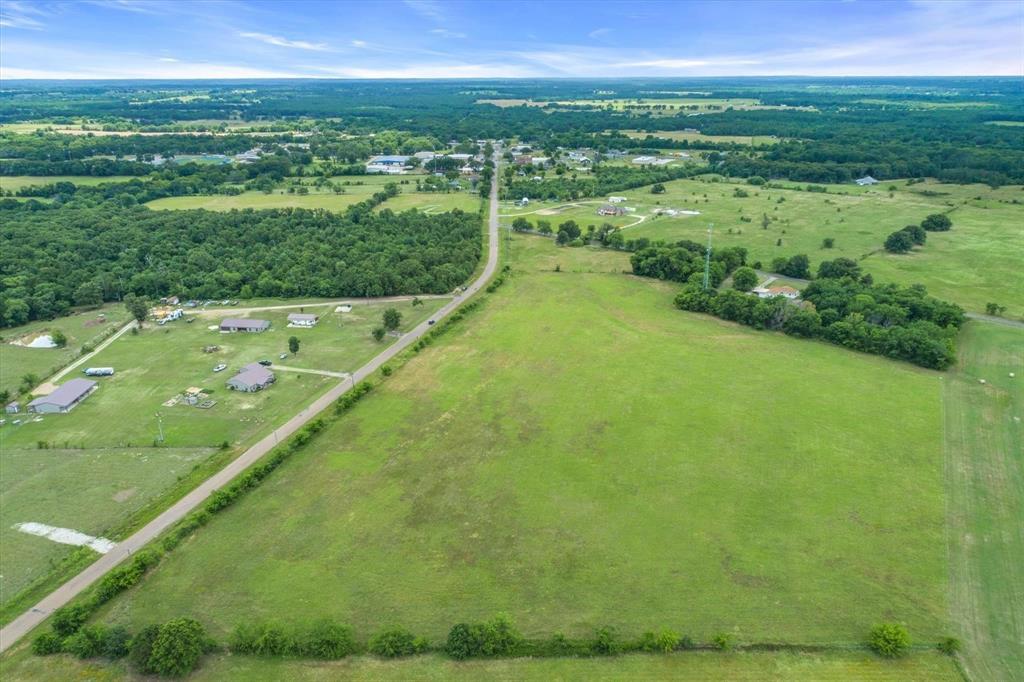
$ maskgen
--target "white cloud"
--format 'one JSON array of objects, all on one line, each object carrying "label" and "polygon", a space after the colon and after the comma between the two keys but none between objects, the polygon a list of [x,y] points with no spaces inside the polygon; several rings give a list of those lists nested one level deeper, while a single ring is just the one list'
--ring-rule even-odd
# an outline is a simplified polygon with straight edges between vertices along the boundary
[{"label": "white cloud", "polygon": [[315,51],[327,51],[331,48],[324,43],[313,43],[301,40],[293,40],[269,34],[254,32],[241,32],[237,35],[241,37],[260,41],[274,46]]},{"label": "white cloud", "polygon": [[39,18],[46,17],[47,13],[34,5],[16,0],[8,0],[0,5],[0,27],[16,29],[43,30],[45,25]]},{"label": "white cloud", "polygon": [[368,46],[368,42],[361,40],[352,40],[351,43],[352,46],[358,48],[363,48]]},{"label": "white cloud", "polygon": [[452,38],[463,39],[467,37],[467,34],[460,32],[453,31],[443,28],[436,28],[431,30],[430,29],[430,33],[446,38]]},{"label": "white cloud", "polygon": [[442,21],[445,17],[444,11],[440,3],[433,0],[403,0],[405,5],[418,14],[424,17],[436,21]]},{"label": "white cloud", "polygon": [[588,37],[592,39],[596,39],[604,36],[611,33],[611,29],[606,27],[602,27],[594,30],[588,33]]},{"label": "white cloud", "polygon": [[180,59],[176,59],[173,57],[160,57],[159,61],[163,62],[167,62],[171,64],[176,64],[181,61]]}]

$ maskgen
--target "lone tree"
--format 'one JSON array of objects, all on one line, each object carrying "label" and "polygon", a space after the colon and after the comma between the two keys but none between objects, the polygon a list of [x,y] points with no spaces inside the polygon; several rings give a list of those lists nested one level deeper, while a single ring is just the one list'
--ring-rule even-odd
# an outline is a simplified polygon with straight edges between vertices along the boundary
[{"label": "lone tree", "polygon": [[891,233],[886,239],[884,245],[885,250],[891,253],[904,253],[909,252],[912,248],[914,243],[911,235],[903,230]]},{"label": "lone tree", "polygon": [[652,194],[662,194],[666,192],[666,189],[664,185],[660,183],[657,183],[652,186],[650,190]]},{"label": "lone tree", "polygon": [[300,344],[300,340],[295,336],[291,336],[288,341],[289,350],[294,356],[299,350]]},{"label": "lone tree", "polygon": [[878,654],[885,657],[897,657],[905,653],[910,644],[909,634],[905,626],[895,623],[882,623],[872,628],[869,637],[869,646]]},{"label": "lone tree", "polygon": [[66,346],[68,340],[64,332],[58,329],[51,333],[51,339],[56,346],[62,348]]},{"label": "lone tree", "polygon": [[384,328],[388,331],[393,331],[398,329],[401,323],[402,315],[396,308],[388,308],[383,313],[382,320]]},{"label": "lone tree", "polygon": [[172,677],[183,677],[195,669],[206,646],[206,636],[203,626],[195,620],[188,618],[181,618],[169,621],[162,625],[152,645],[148,663],[148,667],[157,674]]},{"label": "lone tree", "polygon": [[386,331],[383,327],[378,326],[373,329],[372,334],[375,341],[380,342],[382,341],[385,335]]},{"label": "lone tree", "polygon": [[128,293],[124,298],[124,303],[130,315],[136,320],[139,327],[141,327],[147,316],[149,307],[147,302],[143,298],[139,297],[132,293]]},{"label": "lone tree", "polygon": [[744,266],[737,269],[733,275],[733,288],[740,291],[749,291],[757,285],[758,277],[755,271],[751,267]]},{"label": "lone tree", "polygon": [[521,217],[517,217],[512,223],[512,227],[513,231],[520,232],[525,232],[530,230],[530,225],[529,221],[525,218]]},{"label": "lone tree", "polygon": [[928,231],[947,231],[951,229],[952,225],[951,219],[945,214],[933,214],[928,216],[922,221],[921,226]]}]

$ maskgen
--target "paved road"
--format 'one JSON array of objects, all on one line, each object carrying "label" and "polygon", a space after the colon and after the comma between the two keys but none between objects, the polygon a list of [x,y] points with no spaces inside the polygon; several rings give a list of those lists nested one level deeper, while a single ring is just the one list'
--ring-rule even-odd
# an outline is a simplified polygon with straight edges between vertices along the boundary
[{"label": "paved road", "polygon": [[[428,322],[424,321],[346,379],[238,457],[139,530],[40,601],[0,630],[0,654],[41,623],[56,609],[66,604],[123,561],[202,504],[213,492],[226,486],[238,475],[261,458],[279,442],[285,440],[321,412],[329,407],[355,384],[370,376],[386,363],[414,343],[430,329]],[[438,320],[453,312],[464,300],[482,289],[492,277],[497,269],[499,250],[497,185],[495,181],[490,198],[487,262],[482,274],[461,294],[441,308],[431,319]],[[496,164],[501,152],[495,152]],[[495,179],[499,177],[496,166]]]}]

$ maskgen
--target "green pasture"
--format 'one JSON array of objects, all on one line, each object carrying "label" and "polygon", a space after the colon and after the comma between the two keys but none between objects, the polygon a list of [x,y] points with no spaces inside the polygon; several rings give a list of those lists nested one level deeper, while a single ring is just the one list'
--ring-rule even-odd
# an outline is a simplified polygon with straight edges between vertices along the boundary
[{"label": "green pasture", "polygon": [[654,131],[624,130],[620,132],[632,138],[643,139],[652,134],[657,138],[661,138],[679,141],[685,140],[693,142],[734,143],[757,146],[767,146],[777,144],[781,139],[771,135],[740,136],[736,135],[706,135],[699,132],[677,131]]},{"label": "green pasture", "polygon": [[948,632],[940,396],[942,375],[891,361],[680,312],[670,305],[675,286],[616,273],[624,255],[599,268],[597,249],[558,249],[548,240],[520,235],[509,246],[514,274],[480,311],[416,357],[269,479],[166,558],[141,585],[109,605],[100,618],[137,626],[178,616],[196,616],[221,638],[242,620],[265,619],[294,624],[325,615],[352,624],[361,638],[392,622],[439,642],[453,623],[508,611],[528,636],[585,636],[604,624],[635,635],[649,628],[671,627],[702,641],[723,630],[744,641],[858,644],[878,620],[900,620],[925,644]]},{"label": "green pasture", "polygon": [[[124,305],[109,304],[98,308],[75,313],[69,316],[47,321],[36,321],[17,327],[0,330],[0,390],[9,390],[13,394],[18,388],[23,376],[30,373],[42,380],[78,357],[83,345],[94,345],[125,323],[128,318]],[[35,336],[59,330],[66,335],[68,342],[64,348],[30,348],[12,343],[16,341],[27,342]]]},{"label": "green pasture", "polygon": [[442,213],[457,209],[474,214],[480,210],[482,201],[477,193],[462,191],[446,193],[435,193],[417,192],[403,189],[403,193],[387,201],[376,209],[379,210],[389,209],[395,212],[400,212],[414,208],[427,213]]},{"label": "green pasture", "polygon": [[4,605],[43,572],[75,549],[70,545],[56,543],[48,539],[22,533],[12,527],[17,523],[36,522],[63,528],[70,528],[93,536],[108,537],[112,530],[207,457],[212,450],[197,448],[160,448],[144,447],[89,450],[38,449],[12,449],[5,446],[0,453],[0,543],[0,605]]},{"label": "green pasture", "polygon": [[970,321],[960,337],[960,362],[944,383],[946,472],[949,506],[952,612],[958,635],[965,641],[964,662],[971,679],[999,681],[1024,678],[1024,618],[1024,532],[1020,523],[1024,515],[1024,425],[1024,329],[986,322]]},{"label": "green pasture", "polygon": [[[42,421],[3,426],[6,449],[35,448],[40,440],[61,447],[107,448],[152,445],[162,427],[167,447],[213,447],[225,442],[240,444],[256,438],[282,422],[343,378],[276,369],[276,384],[258,393],[230,392],[224,383],[246,364],[264,359],[285,367],[342,373],[354,371],[385,347],[372,339],[371,330],[380,324],[382,310],[394,306],[404,314],[402,329],[409,329],[443,304],[445,300],[429,299],[414,309],[409,301],[390,304],[356,304],[351,313],[333,313],[334,306],[306,307],[304,311],[323,315],[318,325],[310,329],[287,328],[286,315],[299,309],[252,312],[241,316],[272,321],[272,329],[262,333],[224,333],[208,329],[224,318],[240,316],[240,312],[216,311],[197,315],[162,326],[149,322],[138,335],[126,334],[88,361],[90,366],[115,368],[115,376],[97,378],[100,389],[68,414],[45,415]],[[190,387],[204,388],[218,404],[207,410],[180,403],[169,408],[162,404]],[[300,352],[281,361],[279,354],[288,352],[288,338],[294,335],[300,339]],[[221,350],[205,354],[203,347],[217,345]],[[217,374],[212,369],[221,362],[229,366]]]},{"label": "green pasture", "polygon": [[146,176],[139,177],[135,176],[0,176],[0,189],[7,191],[17,191],[28,186],[42,186],[62,182],[69,182],[76,185],[93,186],[108,183],[126,182],[134,179],[147,180]]},{"label": "green pasture", "polygon": [[[711,181],[709,177],[665,182],[666,193],[654,195],[648,186],[614,193],[629,199],[620,205],[635,210],[625,216],[607,217],[596,214],[608,197],[566,202],[534,202],[521,209],[508,202],[501,207],[502,220],[509,223],[520,214],[531,221],[548,220],[556,230],[558,224],[572,218],[586,231],[588,224],[597,227],[607,223],[623,229],[623,238],[673,241],[684,239],[705,243],[709,224],[714,223],[713,247],[742,246],[748,249],[750,262],[760,261],[767,268],[774,257],[806,253],[815,269],[820,261],[843,256],[862,261],[862,267],[880,281],[925,284],[933,295],[959,303],[971,311],[983,312],[988,301],[1007,306],[1007,316],[1024,316],[1024,250],[1020,245],[1024,236],[1024,192],[1019,185],[995,189],[982,185],[950,185],[931,182],[909,185],[902,181],[867,187],[852,185],[829,185],[827,193],[803,191],[807,184],[781,182],[782,188],[755,187],[742,182]],[[928,214],[949,211],[955,226],[949,233],[929,233],[927,244],[909,254],[887,254],[882,247],[886,235],[908,224],[919,223]],[[658,208],[699,211],[701,215],[653,215]],[[836,240],[832,250],[822,247],[826,236]],[[737,189],[748,193],[746,198],[735,197]]]},{"label": "green pasture", "polygon": [[[456,662],[433,655],[388,661],[367,657],[358,657],[332,662],[300,661],[234,656],[223,654],[209,656],[189,679],[198,682],[206,680],[260,681],[341,679],[356,682],[435,682],[490,680],[506,682],[541,682],[575,680],[630,682],[637,680],[700,680],[710,682],[847,682],[851,680],[869,680],[873,682],[960,682],[962,678],[951,659],[935,652],[917,652],[899,660],[884,660],[866,653],[803,654],[758,652],[689,652],[671,655],[629,655],[620,657],[481,660]],[[124,663],[111,664],[79,661],[66,655],[39,659],[24,651],[0,660],[0,670],[13,678],[60,682],[67,679],[114,680],[134,679]]]}]

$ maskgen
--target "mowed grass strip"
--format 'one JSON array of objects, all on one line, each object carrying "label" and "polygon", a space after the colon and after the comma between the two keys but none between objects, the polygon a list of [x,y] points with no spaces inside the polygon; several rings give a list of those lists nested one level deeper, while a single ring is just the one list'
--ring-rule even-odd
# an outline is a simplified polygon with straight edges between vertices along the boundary
[{"label": "mowed grass strip", "polygon": [[946,428],[947,486],[950,503],[950,543],[953,617],[965,642],[964,663],[973,680],[1024,679],[1024,520],[1024,439],[1021,421],[1024,417],[1024,329],[971,320],[960,337],[960,365],[945,384],[944,405]]},{"label": "mowed grass strip", "polygon": [[0,455],[0,535],[0,605],[4,605],[21,590],[41,575],[46,566],[54,564],[73,551],[74,547],[20,532],[13,527],[16,523],[33,522],[72,529],[94,536],[109,536],[109,531],[125,520],[207,457],[211,449],[149,448],[89,450],[12,450],[5,447]]},{"label": "mowed grass strip", "polygon": [[[624,681],[645,680],[694,680],[732,682],[849,682],[960,682],[962,678],[951,659],[934,652],[919,652],[898,660],[886,660],[864,653],[797,654],[787,653],[731,653],[692,652],[670,655],[628,655],[623,657],[491,660],[456,662],[436,656],[420,656],[409,659],[386,661],[368,657],[356,657],[334,662],[299,661],[224,655],[208,656],[189,680],[308,680],[341,679],[354,682],[409,681],[437,682],[489,680],[515,681],[586,680]],[[116,680],[133,678],[123,662],[111,664],[79,661],[67,655],[39,658],[22,651],[1,661],[0,668],[15,679],[51,680],[86,679]]]},{"label": "mowed grass strip", "polygon": [[439,642],[453,623],[508,611],[528,636],[585,636],[603,624],[628,634],[668,625],[701,640],[726,630],[744,641],[859,644],[878,620],[901,620],[925,643],[948,632],[939,375],[902,364],[678,312],[671,306],[673,287],[618,274],[572,273],[573,250],[560,251],[564,272],[538,270],[529,251],[517,256],[516,247],[529,241],[556,252],[550,242],[527,236],[513,240],[514,277],[476,314],[415,359],[263,484],[168,557],[140,587],[108,606],[105,618],[137,626],[179,616],[195,616],[223,637],[240,621],[256,619],[298,623],[325,616],[352,624],[361,637],[394,622]]}]

